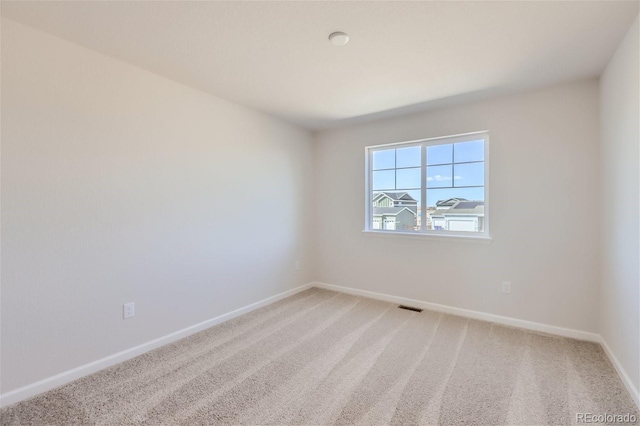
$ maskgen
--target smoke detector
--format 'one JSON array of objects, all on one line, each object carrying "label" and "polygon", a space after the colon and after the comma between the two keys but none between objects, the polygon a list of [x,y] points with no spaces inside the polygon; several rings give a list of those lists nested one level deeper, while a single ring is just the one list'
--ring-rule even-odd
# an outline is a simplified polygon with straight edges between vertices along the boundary
[{"label": "smoke detector", "polygon": [[349,40],[349,35],[343,32],[334,32],[329,35],[329,39],[332,44],[336,46],[340,46],[345,45]]}]

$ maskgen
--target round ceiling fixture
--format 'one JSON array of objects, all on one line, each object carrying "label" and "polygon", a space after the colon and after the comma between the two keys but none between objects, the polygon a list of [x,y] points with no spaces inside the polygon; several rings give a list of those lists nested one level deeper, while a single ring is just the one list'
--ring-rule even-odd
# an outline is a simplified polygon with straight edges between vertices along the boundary
[{"label": "round ceiling fixture", "polygon": [[333,33],[329,35],[329,39],[332,44],[336,46],[340,46],[345,45],[349,40],[349,35],[343,32],[333,32]]}]

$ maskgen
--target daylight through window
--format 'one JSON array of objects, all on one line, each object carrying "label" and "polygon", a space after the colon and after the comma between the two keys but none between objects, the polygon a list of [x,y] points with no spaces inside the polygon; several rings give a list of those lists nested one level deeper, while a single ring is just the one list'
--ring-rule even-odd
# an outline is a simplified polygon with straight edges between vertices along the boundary
[{"label": "daylight through window", "polygon": [[387,145],[367,147],[367,214],[365,230],[448,235],[488,236],[487,182],[488,172],[488,134],[485,132]]}]

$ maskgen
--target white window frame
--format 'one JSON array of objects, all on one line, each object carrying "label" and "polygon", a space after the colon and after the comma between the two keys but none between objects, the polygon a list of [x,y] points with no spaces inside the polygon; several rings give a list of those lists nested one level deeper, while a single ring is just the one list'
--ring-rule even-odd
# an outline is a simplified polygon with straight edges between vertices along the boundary
[{"label": "white window frame", "polygon": [[[372,235],[419,237],[445,237],[465,239],[490,240],[489,226],[490,222],[489,185],[490,158],[489,151],[489,131],[479,131],[470,133],[385,144],[375,145],[365,147],[365,224],[364,233]],[[478,140],[484,139],[484,232],[453,231],[443,230],[426,230],[426,148],[428,146],[450,144]],[[420,229],[412,232],[392,230],[373,229],[372,225],[373,221],[372,192],[373,173],[372,166],[373,152],[387,149],[411,147],[412,146],[421,146],[421,195],[420,210],[422,215]]]}]

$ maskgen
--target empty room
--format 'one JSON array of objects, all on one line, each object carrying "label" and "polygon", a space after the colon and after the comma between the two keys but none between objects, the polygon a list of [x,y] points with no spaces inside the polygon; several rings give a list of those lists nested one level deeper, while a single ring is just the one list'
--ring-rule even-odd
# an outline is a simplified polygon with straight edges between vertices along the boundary
[{"label": "empty room", "polygon": [[640,424],[640,1],[1,1],[0,124],[1,166],[0,425],[558,425]]}]

